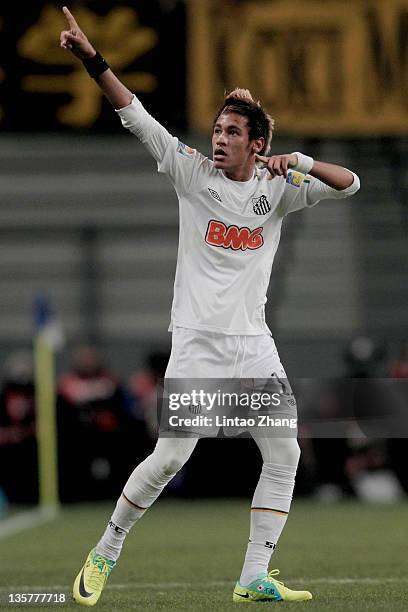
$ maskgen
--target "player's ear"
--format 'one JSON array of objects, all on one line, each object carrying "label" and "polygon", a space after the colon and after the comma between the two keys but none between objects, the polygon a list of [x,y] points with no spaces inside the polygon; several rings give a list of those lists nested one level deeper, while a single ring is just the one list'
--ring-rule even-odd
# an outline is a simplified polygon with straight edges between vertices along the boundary
[{"label": "player's ear", "polygon": [[262,151],[265,145],[265,139],[262,137],[261,137],[254,140],[252,146],[253,153],[255,153],[260,154]]}]

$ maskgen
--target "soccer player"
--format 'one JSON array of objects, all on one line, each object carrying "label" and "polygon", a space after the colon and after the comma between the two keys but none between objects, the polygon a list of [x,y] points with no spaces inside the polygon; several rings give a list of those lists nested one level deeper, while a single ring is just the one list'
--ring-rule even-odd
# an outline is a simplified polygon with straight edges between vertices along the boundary
[{"label": "soccer player", "polygon": [[[339,166],[317,161],[299,152],[267,157],[272,137],[273,120],[247,90],[237,89],[228,94],[215,118],[212,137],[213,160],[209,159],[182,143],[151,117],[134,94],[121,83],[81,30],[72,14],[63,7],[69,28],[61,33],[61,46],[75,54],[98,84],[118,114],[124,127],[137,136],[157,162],[159,171],[168,175],[177,193],[180,210],[180,236],[171,320],[172,350],[166,373],[166,378],[262,378],[286,376],[264,317],[264,307],[273,259],[279,242],[282,220],[288,213],[315,205],[319,200],[348,197],[359,189],[359,178],[352,172]],[[313,598],[309,591],[292,591],[276,578],[278,569],[268,573],[269,562],[288,516],[300,452],[296,437],[270,438],[260,436],[256,430],[251,432],[262,453],[263,466],[252,502],[250,524],[250,537],[241,575],[234,589],[233,600],[239,602],[305,601]],[[171,438],[160,436],[154,451],[131,474],[102,537],[90,553],[74,584],[73,595],[78,603],[91,606],[97,602],[108,577],[118,558],[126,535],[158,497],[165,486],[190,457],[199,437],[187,432]]]}]

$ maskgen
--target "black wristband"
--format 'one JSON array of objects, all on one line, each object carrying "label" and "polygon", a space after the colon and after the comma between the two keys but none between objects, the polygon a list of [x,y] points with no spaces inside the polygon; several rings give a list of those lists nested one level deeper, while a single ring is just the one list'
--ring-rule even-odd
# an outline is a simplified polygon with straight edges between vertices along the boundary
[{"label": "black wristband", "polygon": [[97,51],[95,56],[83,60],[83,64],[89,74],[92,78],[96,79],[103,73],[110,68],[109,64],[105,60],[98,51]]}]

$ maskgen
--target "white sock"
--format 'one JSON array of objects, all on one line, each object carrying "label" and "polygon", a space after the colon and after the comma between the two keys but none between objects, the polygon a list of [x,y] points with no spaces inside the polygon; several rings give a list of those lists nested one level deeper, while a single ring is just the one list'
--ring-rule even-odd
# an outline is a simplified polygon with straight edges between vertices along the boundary
[{"label": "white sock", "polygon": [[296,467],[269,463],[264,463],[259,481],[254,494],[251,509],[251,517],[250,538],[240,579],[240,585],[247,585],[256,578],[267,574],[270,559],[286,522],[294,489]]},{"label": "white sock", "polygon": [[115,509],[102,537],[95,548],[97,553],[115,561],[119,558],[124,541],[132,526],[142,517],[144,513],[154,502],[168,483],[181,468],[190,456],[199,438],[160,438],[153,453],[137,466],[130,476],[118,501]]},{"label": "white sock", "polygon": [[115,509],[103,535],[96,546],[96,552],[116,562],[120,555],[125,538],[136,521],[140,519],[143,515],[146,509],[137,506],[131,503],[123,493],[117,502]]}]

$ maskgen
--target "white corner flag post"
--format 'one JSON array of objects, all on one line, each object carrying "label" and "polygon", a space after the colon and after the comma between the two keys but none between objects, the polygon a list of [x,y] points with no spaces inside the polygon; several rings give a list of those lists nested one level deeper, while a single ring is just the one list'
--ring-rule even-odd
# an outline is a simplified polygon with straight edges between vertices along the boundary
[{"label": "white corner flag post", "polygon": [[56,413],[55,352],[58,344],[61,344],[61,333],[52,318],[48,301],[44,296],[40,295],[35,298],[34,309],[35,332],[34,339],[35,386],[38,461],[39,497],[40,511],[50,517],[57,514],[59,506],[57,436]]}]

